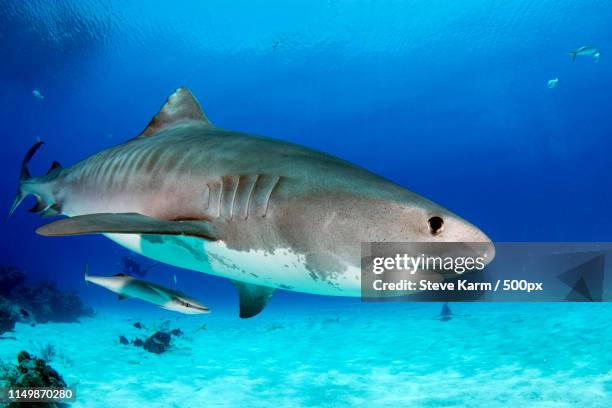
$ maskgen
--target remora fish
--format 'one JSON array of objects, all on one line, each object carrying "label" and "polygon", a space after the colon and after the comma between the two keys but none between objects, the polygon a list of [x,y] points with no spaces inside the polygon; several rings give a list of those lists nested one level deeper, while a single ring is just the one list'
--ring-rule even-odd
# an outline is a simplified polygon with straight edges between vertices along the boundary
[{"label": "remora fish", "polygon": [[140,135],[124,144],[105,150],[65,169],[55,163],[45,176],[31,177],[26,165],[42,143],[31,147],[23,160],[19,189],[9,216],[28,193],[36,197],[37,205],[31,210],[45,217],[60,214],[70,216],[41,227],[37,231],[40,235],[53,236],[99,233],[140,254],[172,265],[229,278],[238,288],[241,317],[251,317],[260,312],[276,288],[323,295],[360,296],[361,242],[481,242],[479,254],[492,261],[495,250],[488,237],[473,225],[431,201],[346,161],[306,147],[219,128],[210,122],[191,93],[183,87],[173,94]]},{"label": "remora fish", "polygon": [[595,61],[595,62],[599,62],[600,56],[600,52],[596,47],[590,46],[582,46],[568,53],[572,59],[572,62],[576,60],[577,56],[592,56]]},{"label": "remora fish", "polygon": [[89,276],[86,271],[84,278],[86,282],[90,282],[103,287],[113,292],[118,294],[120,300],[128,298],[137,298],[159,306],[165,309],[186,314],[193,314],[210,313],[209,309],[196,300],[180,292],[146,281],[135,278],[121,273],[110,277],[98,276]]}]

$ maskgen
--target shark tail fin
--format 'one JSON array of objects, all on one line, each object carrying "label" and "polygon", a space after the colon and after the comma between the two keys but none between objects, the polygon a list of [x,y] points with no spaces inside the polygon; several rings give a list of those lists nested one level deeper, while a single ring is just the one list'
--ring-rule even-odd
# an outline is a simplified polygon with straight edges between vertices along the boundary
[{"label": "shark tail fin", "polygon": [[13,203],[11,207],[7,218],[11,216],[15,210],[20,204],[27,196],[29,194],[24,187],[25,182],[32,178],[29,171],[28,166],[30,161],[36,152],[44,142],[38,141],[28,150],[22,161],[19,182],[19,186]]},{"label": "shark tail fin", "polygon": [[572,62],[575,62],[577,56],[577,52],[573,51],[571,51],[567,53],[571,56]]},{"label": "shark tail fin", "polygon": [[[34,184],[32,181],[33,179],[28,168],[28,165],[34,155],[45,142],[38,141],[28,150],[22,161],[18,187],[16,196],[10,209],[7,218],[11,216],[16,209],[29,194],[34,194],[36,197],[36,203],[34,207],[30,209],[30,212],[41,214],[45,217],[55,215],[59,213],[57,206],[53,203],[47,203],[43,198],[29,190],[27,186]],[[61,165],[57,162],[54,161],[49,170],[44,177],[49,178],[55,178],[61,170]]]}]

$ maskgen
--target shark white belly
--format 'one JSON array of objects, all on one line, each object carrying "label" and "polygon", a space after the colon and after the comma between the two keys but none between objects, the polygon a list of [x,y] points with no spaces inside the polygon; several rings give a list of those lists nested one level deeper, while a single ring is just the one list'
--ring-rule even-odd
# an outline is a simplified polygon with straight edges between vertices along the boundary
[{"label": "shark white belly", "polygon": [[175,266],[257,285],[321,295],[358,297],[361,293],[360,269],[351,266],[342,274],[330,280],[312,279],[312,272],[307,269],[305,256],[295,253],[289,248],[278,248],[273,251],[258,250],[240,251],[228,248],[223,241],[207,241],[193,237],[179,236],[143,236],[139,234],[104,234],[110,239],[132,251],[154,260]]}]

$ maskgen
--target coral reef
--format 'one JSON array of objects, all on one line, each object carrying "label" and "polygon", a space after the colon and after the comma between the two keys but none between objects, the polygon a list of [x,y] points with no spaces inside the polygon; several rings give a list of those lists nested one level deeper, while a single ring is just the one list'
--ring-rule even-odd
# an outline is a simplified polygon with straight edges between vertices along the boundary
[{"label": "coral reef", "polygon": [[6,299],[0,296],[0,335],[6,332],[13,330],[16,322],[20,317],[15,313],[13,305]]},{"label": "coral reef", "polygon": [[[180,337],[184,335],[183,331],[180,328],[170,329],[170,320],[162,320],[160,324],[154,323],[153,328],[154,333],[148,337],[144,339],[136,337],[130,343],[137,347],[142,347],[147,351],[156,354],[160,354],[169,350],[171,346],[173,336],[176,337]],[[120,339],[120,344],[128,344],[128,339],[121,334]],[[145,326],[142,323],[138,322],[132,325],[139,329],[144,329]]]},{"label": "coral reef", "polygon": [[[77,294],[73,292],[62,292],[53,283],[45,282],[32,286],[27,283],[25,273],[17,268],[8,266],[0,267],[0,334],[4,331],[10,330],[14,325],[14,321],[20,321],[30,323],[34,321],[39,323],[54,322],[76,322],[80,316],[93,316],[93,310],[85,306]],[[20,314],[14,311],[21,310]],[[13,319],[13,326],[10,325]]]},{"label": "coral reef", "polygon": [[[46,387],[63,388],[68,387],[60,374],[43,360],[32,355],[26,351],[22,351],[17,355],[18,366],[3,365],[0,369],[0,382],[5,383],[2,385],[14,388],[37,387]],[[36,407],[68,407],[68,404],[52,403],[37,403]],[[10,403],[9,407],[31,406],[24,403]]]},{"label": "coral reef", "polygon": [[52,362],[55,358],[57,354],[56,348],[53,344],[49,343],[46,344],[41,346],[40,347],[38,351],[38,355],[48,363]]},{"label": "coral reef", "polygon": [[183,334],[182,330],[178,328],[171,330],[170,333],[172,335],[178,337],[182,336]]},{"label": "coral reef", "polygon": [[25,287],[19,292],[20,296],[16,300],[18,303],[32,311],[35,320],[40,323],[44,323],[52,321],[57,322],[77,322],[79,317],[92,315],[94,311],[85,307],[76,293],[72,292],[60,292],[52,282],[44,282],[33,288]]},{"label": "coral reef", "polygon": [[21,287],[25,285],[26,276],[24,272],[16,267],[10,266],[0,266],[0,297],[11,298],[11,292],[15,289]]}]

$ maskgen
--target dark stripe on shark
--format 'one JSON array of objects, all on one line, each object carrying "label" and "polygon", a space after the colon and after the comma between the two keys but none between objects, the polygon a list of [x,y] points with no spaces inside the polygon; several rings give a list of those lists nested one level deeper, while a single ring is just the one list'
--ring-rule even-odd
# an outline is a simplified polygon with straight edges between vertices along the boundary
[{"label": "dark stripe on shark", "polygon": [[213,241],[218,239],[213,226],[205,220],[173,221],[158,219],[134,213],[114,214],[91,214],[62,219],[40,227],[36,231],[39,235],[48,236],[59,236],[104,233],[147,234],[176,235],[191,236]]}]

